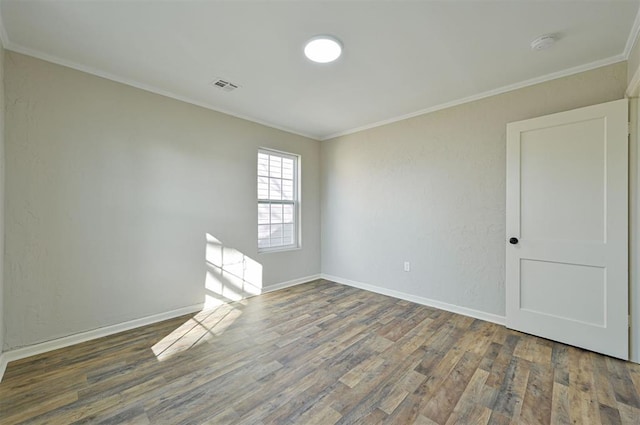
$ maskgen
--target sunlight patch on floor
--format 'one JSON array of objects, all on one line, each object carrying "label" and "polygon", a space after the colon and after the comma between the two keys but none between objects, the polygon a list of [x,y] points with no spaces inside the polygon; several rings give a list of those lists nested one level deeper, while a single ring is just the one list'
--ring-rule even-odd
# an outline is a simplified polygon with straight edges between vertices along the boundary
[{"label": "sunlight patch on floor", "polygon": [[152,350],[159,361],[165,360],[173,356],[184,352],[196,346],[213,340],[224,332],[243,313],[240,309],[229,304],[224,304],[212,309],[206,309],[198,313],[192,318],[185,322],[157,343],[152,346]]}]

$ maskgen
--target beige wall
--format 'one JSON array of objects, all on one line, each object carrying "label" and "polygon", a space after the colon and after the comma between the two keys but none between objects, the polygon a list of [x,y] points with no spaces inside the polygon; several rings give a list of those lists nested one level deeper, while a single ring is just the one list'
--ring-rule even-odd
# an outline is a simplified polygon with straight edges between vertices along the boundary
[{"label": "beige wall", "polygon": [[[322,142],[322,270],[324,274],[375,286],[385,291],[395,291],[501,316],[505,314],[505,137],[506,123],[623,98],[626,86],[626,62],[616,64],[368,130]],[[403,272],[403,261],[411,261],[411,272]]]},{"label": "beige wall", "polygon": [[[283,132],[15,53],[6,52],[7,146],[6,260],[5,287],[8,300],[4,305],[7,331],[4,347],[9,349],[201,303],[205,294],[205,242],[207,233],[221,241],[225,247],[236,249],[261,265],[264,287],[320,273],[319,194],[319,142]],[[288,252],[257,254],[256,160],[258,147],[273,148],[302,155],[302,249]],[[238,280],[230,275],[225,284],[231,287]]]},{"label": "beige wall", "polygon": [[[504,315],[504,197],[505,127],[508,122],[621,98],[626,87],[626,63],[621,63],[324,142],[318,142],[224,115],[15,53],[6,53],[7,141],[6,261],[4,314],[6,327],[5,350],[203,302],[205,291],[205,239],[207,232],[261,264],[264,286],[322,273],[498,315]],[[258,145],[301,154],[303,170],[303,249],[286,253],[256,254],[255,156]],[[402,262],[411,261],[412,272],[402,272]],[[320,181],[322,185],[322,214],[320,222]]]}]

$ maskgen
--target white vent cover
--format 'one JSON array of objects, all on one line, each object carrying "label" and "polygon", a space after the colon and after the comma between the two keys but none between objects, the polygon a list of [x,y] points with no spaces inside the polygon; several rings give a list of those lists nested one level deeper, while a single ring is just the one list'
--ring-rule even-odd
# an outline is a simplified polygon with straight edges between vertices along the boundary
[{"label": "white vent cover", "polygon": [[225,79],[219,78],[217,78],[210,84],[217,88],[228,92],[232,91],[240,87],[239,85],[232,83],[229,81]]}]

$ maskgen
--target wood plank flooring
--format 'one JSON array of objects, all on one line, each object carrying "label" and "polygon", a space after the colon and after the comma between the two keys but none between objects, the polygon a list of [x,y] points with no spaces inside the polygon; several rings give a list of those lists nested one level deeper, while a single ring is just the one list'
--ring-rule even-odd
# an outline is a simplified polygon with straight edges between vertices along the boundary
[{"label": "wood plank flooring", "polygon": [[513,331],[494,324],[328,282],[317,281],[186,316],[10,363],[0,387],[0,424],[322,424],[640,424],[640,366]]}]

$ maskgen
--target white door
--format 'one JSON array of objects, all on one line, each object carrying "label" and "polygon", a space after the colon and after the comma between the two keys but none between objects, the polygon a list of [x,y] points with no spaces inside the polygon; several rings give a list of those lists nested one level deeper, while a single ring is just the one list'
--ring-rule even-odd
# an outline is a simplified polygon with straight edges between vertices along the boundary
[{"label": "white door", "polygon": [[628,360],[628,207],[627,200],[628,172],[627,99],[513,123],[507,124],[506,269],[506,323],[509,328]]}]

